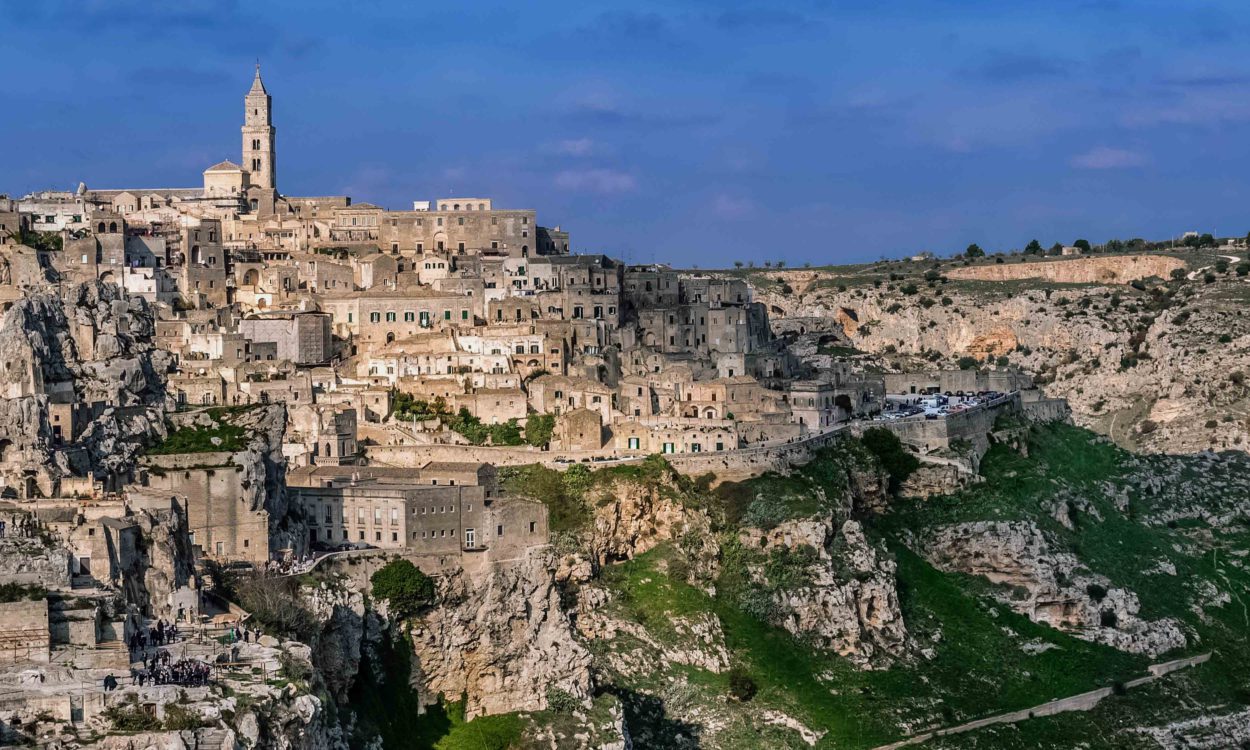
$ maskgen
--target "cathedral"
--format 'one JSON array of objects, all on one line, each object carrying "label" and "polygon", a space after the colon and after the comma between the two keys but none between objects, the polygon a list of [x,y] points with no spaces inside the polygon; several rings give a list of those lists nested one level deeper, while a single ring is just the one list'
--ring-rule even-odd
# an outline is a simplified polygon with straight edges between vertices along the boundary
[{"label": "cathedral", "polygon": [[244,122],[242,132],[241,165],[225,160],[206,169],[204,175],[204,197],[236,197],[242,199],[247,211],[258,214],[273,214],[276,198],[276,131],[272,122],[272,99],[265,88],[258,63],[252,85],[245,98]]}]

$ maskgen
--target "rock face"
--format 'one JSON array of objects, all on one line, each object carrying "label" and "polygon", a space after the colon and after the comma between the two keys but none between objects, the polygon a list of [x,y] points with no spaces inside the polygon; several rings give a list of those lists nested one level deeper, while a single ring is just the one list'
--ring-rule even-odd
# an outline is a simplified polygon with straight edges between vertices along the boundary
[{"label": "rock face", "polygon": [[[802,585],[777,588],[772,595],[778,611],[775,621],[791,633],[812,639],[822,647],[835,651],[862,667],[885,666],[907,650],[907,633],[897,595],[895,563],[866,540],[859,522],[847,519],[836,531],[832,520],[811,520],[786,522],[768,531],[749,529],[740,533],[739,538],[744,547],[768,554],[784,550],[790,551],[805,547],[815,551],[815,558],[803,566],[806,579]],[[751,576],[762,583],[769,583],[766,565],[751,565]]]},{"label": "rock face", "polygon": [[1070,632],[1080,638],[1105,644],[1121,650],[1155,656],[1187,644],[1179,623],[1171,619],[1148,621],[1137,616],[1140,606],[1136,593],[1111,586],[1107,578],[1087,571],[1074,554],[1053,550],[1043,533],[1032,522],[973,522],[937,527],[913,544],[915,551],[940,570],[980,576],[1000,586],[999,599],[1031,620]]},{"label": "rock face", "polygon": [[1004,281],[1036,278],[1059,283],[1117,283],[1126,284],[1132,281],[1152,277],[1168,279],[1172,270],[1183,269],[1187,266],[1183,260],[1166,256],[1145,255],[1124,256],[1089,257],[1058,261],[984,265],[953,269],[946,273],[950,278],[992,281]]},{"label": "rock face", "polygon": [[[901,368],[934,368],[932,360],[910,359],[936,352],[948,359],[941,365],[951,367],[959,356],[1008,356],[1010,363],[1036,375],[1047,396],[1067,399],[1076,423],[1107,435],[1126,447],[1168,452],[1239,448],[1250,446],[1250,423],[1242,416],[1250,406],[1250,370],[1244,353],[1250,338],[1250,318],[1242,314],[1244,280],[1231,275],[1209,284],[1196,280],[1165,293],[1153,288],[1142,291],[1125,283],[1133,278],[1167,277],[1184,262],[1160,255],[1136,261],[1119,257],[1081,258],[1042,263],[1007,263],[940,270],[945,277],[989,278],[1045,275],[1020,290],[1021,282],[969,281],[929,286],[916,274],[916,294],[899,294],[899,284],[835,284],[813,272],[773,272],[769,278],[788,281],[795,293],[781,294],[760,286],[755,297],[768,306],[778,328],[819,318],[838,321],[847,345],[874,354],[897,353]],[[1047,283],[1083,280],[1091,285],[1047,288]]]},{"label": "rock face", "polygon": [[593,523],[579,541],[578,547],[590,554],[590,566],[579,565],[581,553],[571,555],[562,560],[563,578],[582,580],[609,563],[631,559],[652,549],[664,542],[684,540],[690,567],[688,579],[708,591],[716,574],[719,555],[709,519],[705,511],[688,508],[676,499],[669,483],[652,484],[621,479],[603,488],[590,498],[594,511]]},{"label": "rock face", "polygon": [[533,548],[519,561],[491,565],[480,571],[455,570],[440,580],[438,588],[439,604],[409,628],[414,648],[414,680],[425,702],[433,703],[439,696],[466,696],[466,717],[546,708],[548,688],[557,688],[583,701],[590,697],[590,654],[575,640],[568,617],[562,609],[554,575],[556,558],[547,548]]},{"label": "rock face", "polygon": [[[164,375],[168,368],[169,354],[153,347],[153,313],[141,297],[125,297],[115,285],[92,282],[65,290],[63,298],[51,293],[32,294],[15,303],[0,321],[0,440],[0,467],[11,481],[25,474],[34,476],[43,495],[54,494],[59,477],[92,475],[113,483],[130,472],[136,455],[148,439],[163,437]],[[51,404],[63,405],[65,419],[54,425],[48,414]],[[83,426],[76,440],[70,433],[74,420]],[[74,402],[85,408],[71,409]]]},{"label": "rock face", "polygon": [[1206,717],[1171,723],[1165,726],[1139,729],[1138,732],[1151,738],[1164,750],[1217,750],[1250,746],[1250,711],[1242,711],[1234,713]]}]

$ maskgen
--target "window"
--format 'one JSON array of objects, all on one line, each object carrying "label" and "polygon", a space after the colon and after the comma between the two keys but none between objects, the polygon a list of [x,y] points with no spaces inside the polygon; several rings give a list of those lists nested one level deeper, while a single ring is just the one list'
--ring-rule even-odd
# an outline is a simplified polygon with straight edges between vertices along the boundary
[{"label": "window", "polygon": [[386,314],[386,322],[396,322],[396,313],[392,311],[388,311]]},{"label": "window", "polygon": [[670,442],[664,442],[662,448],[662,453],[667,454],[675,453],[674,444]]},{"label": "window", "polygon": [[461,311],[461,319],[463,320],[467,320],[469,316],[468,311],[467,309]]},{"label": "window", "polygon": [[498,537],[502,537],[503,535],[503,526],[498,524],[497,529],[496,536]]},{"label": "window", "polygon": [[536,522],[532,521],[530,522],[529,523],[529,532],[532,534],[536,532]]},{"label": "window", "polygon": [[471,528],[466,528],[464,534],[464,547],[467,549],[473,549],[475,546],[475,529]]},{"label": "window", "polygon": [[629,437],[628,440],[628,449],[633,450],[640,450],[640,438],[636,437]]},{"label": "window", "polygon": [[370,322],[376,323],[381,321],[381,317],[380,313],[376,312],[372,312],[370,315]]},{"label": "window", "polygon": [[458,224],[459,226],[463,226],[465,222],[465,221],[464,217],[459,217],[458,220]]},{"label": "window", "polygon": [[410,311],[404,313],[404,322],[413,322],[415,319],[415,314]]},{"label": "window", "polygon": [[353,313],[349,312],[347,315],[347,319],[348,323],[352,323],[353,321]]},{"label": "window", "polygon": [[448,308],[448,310],[444,310],[444,320],[448,320],[447,321],[451,320],[451,312]]}]

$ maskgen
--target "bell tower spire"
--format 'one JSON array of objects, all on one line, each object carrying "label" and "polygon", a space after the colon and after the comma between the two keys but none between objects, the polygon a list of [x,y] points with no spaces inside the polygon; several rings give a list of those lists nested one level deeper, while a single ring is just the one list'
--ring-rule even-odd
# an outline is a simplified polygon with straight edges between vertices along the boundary
[{"label": "bell tower spire", "polygon": [[245,116],[242,132],[243,141],[242,156],[243,168],[249,172],[251,186],[265,189],[276,190],[276,129],[272,126],[271,98],[264,86],[258,61],[256,65],[255,75],[251,88],[245,97]]}]

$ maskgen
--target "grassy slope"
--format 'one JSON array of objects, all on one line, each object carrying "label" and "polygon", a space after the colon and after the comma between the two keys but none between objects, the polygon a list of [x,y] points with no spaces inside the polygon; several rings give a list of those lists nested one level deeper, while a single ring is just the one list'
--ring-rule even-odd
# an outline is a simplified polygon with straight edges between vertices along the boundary
[{"label": "grassy slope", "polygon": [[[1132,456],[1084,430],[1065,425],[1033,429],[1029,459],[998,445],[988,454],[981,470],[987,481],[951,497],[909,503],[885,523],[893,530],[980,519],[1032,519],[1060,544],[1069,547],[1090,569],[1139,594],[1144,617],[1178,617],[1195,637],[1186,653],[1216,652],[1213,662],[1126,695],[1109,699],[1092,712],[1029,721],[1015,727],[1000,727],[946,741],[941,747],[1133,747],[1154,745],[1139,735],[1120,731],[1128,727],[1158,725],[1172,719],[1229,711],[1250,702],[1250,644],[1246,643],[1250,625],[1242,600],[1250,599],[1250,575],[1233,552],[1247,550],[1250,534],[1243,521],[1220,530],[1194,518],[1168,524],[1160,516],[1184,506],[1220,508],[1238,488],[1224,473],[1238,470],[1237,464],[1211,467],[1190,458]],[[1046,508],[1058,496],[1089,502],[1092,512],[1076,512],[1076,529],[1069,530],[1053,519]],[[1234,595],[1234,601],[1197,612],[1193,605],[1205,580]],[[1143,478],[1153,473],[1170,477],[1162,489],[1149,489]],[[1108,493],[1127,490],[1128,511],[1118,511]],[[1161,561],[1176,566],[1177,576],[1154,573]]]},{"label": "grassy slope", "polygon": [[[915,658],[884,671],[859,671],[835,654],[819,652],[782,630],[757,621],[736,607],[735,581],[723,576],[716,597],[667,576],[667,562],[682,553],[669,545],[608,569],[599,584],[613,592],[612,615],[643,626],[651,640],[676,645],[689,636],[676,630],[673,619],[713,613],[720,621],[733,662],[749,673],[760,689],[750,708],[780,710],[823,734],[819,748],[866,748],[901,737],[903,725],[916,729],[956,723],[1077,693],[1142,674],[1148,660],[1074,638],[1032,622],[993,601],[983,580],[938,572],[900,543],[903,530],[968,520],[1029,518],[1080,555],[1090,568],[1139,593],[1146,617],[1177,616],[1200,637],[1189,651],[1217,650],[1217,661],[1105,702],[1095,710],[989,729],[934,744],[939,747],[1140,747],[1145,738],[1121,730],[1191,716],[1212,705],[1232,710],[1250,701],[1245,613],[1236,601],[1200,617],[1190,609],[1194,580],[1209,578],[1247,597],[1250,581],[1228,554],[1212,560],[1209,545],[1232,551],[1250,544],[1250,531],[1240,526],[1223,535],[1190,518],[1171,525],[1147,521],[1177,503],[1175,492],[1143,492],[1133,481],[1154,459],[1134,458],[1081,429],[1058,426],[1033,430],[1029,459],[999,445],[982,464],[987,481],[949,498],[900,503],[898,511],[868,528],[870,536],[887,541],[897,561],[900,598],[909,631],[932,658]],[[649,747],[680,747],[679,736],[723,748],[806,747],[793,732],[757,724],[728,695],[728,676],[656,659],[650,648],[625,634],[592,643],[601,687],[623,700],[632,733]],[[846,456],[829,456],[790,477],[769,476],[707,494],[687,485],[686,500],[706,507],[731,528],[746,516],[789,517],[832,510],[815,490],[834,495],[844,484],[834,467]],[[1086,503],[1103,518],[1079,511],[1077,529],[1068,531],[1050,516],[1050,504],[1060,496]],[[578,494],[591,502],[610,476],[654,482],[650,468],[594,476]],[[1183,462],[1170,478],[1184,495],[1197,495],[1205,473]],[[466,747],[479,720],[452,726],[438,747]],[[1131,515],[1119,513],[1107,493],[1129,487]],[[632,656],[653,668],[622,674],[612,666]],[[1177,566],[1177,577],[1148,574],[1163,559]],[[1053,646],[1032,655],[1021,648],[1025,644]],[[1194,502],[1219,504],[1215,496]],[[677,716],[699,717],[688,724]]]}]

